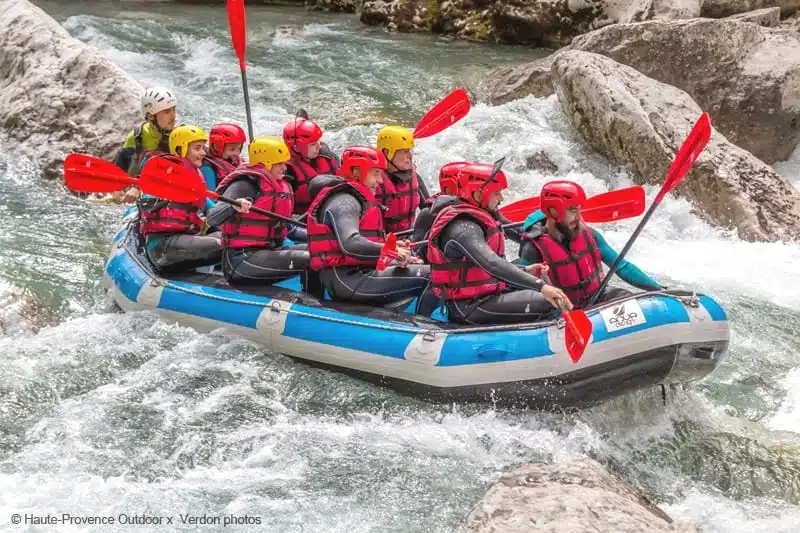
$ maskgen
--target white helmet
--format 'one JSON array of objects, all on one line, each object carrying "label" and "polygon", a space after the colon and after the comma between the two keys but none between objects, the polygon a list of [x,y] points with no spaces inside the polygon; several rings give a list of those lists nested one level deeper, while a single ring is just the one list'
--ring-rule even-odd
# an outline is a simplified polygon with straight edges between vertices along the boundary
[{"label": "white helmet", "polygon": [[141,101],[142,111],[145,118],[150,114],[154,115],[159,112],[170,108],[176,106],[177,102],[176,98],[169,89],[162,87],[151,87],[146,90]]}]

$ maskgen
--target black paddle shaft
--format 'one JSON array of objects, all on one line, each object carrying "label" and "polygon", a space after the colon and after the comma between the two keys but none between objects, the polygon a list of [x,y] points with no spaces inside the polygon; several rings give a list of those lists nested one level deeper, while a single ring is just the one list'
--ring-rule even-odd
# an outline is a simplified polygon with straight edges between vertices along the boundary
[{"label": "black paddle shaft", "polygon": [[[256,213],[280,220],[299,227],[306,228],[306,224],[305,224],[290,217],[286,217],[257,207],[251,207],[250,210]],[[241,207],[240,203],[236,200],[232,200],[219,195],[218,200],[228,204]]]}]

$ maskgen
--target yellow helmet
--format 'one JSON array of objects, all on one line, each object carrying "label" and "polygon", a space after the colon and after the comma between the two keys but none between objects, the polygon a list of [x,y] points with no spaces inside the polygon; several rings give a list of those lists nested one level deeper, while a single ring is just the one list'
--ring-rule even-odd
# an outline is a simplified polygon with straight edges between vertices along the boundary
[{"label": "yellow helmet", "polygon": [[387,160],[391,161],[398,150],[412,149],[415,145],[414,137],[411,131],[406,128],[398,126],[387,126],[378,131],[377,137],[377,148],[380,152],[385,149],[389,151],[386,154]]},{"label": "yellow helmet", "polygon": [[289,161],[291,158],[289,148],[282,139],[272,136],[266,136],[264,137],[257,137],[250,142],[249,147],[249,163],[254,164],[258,163],[263,164],[269,170],[274,165]]},{"label": "yellow helmet", "polygon": [[[183,156],[187,154],[189,144],[196,141],[208,141],[208,138],[203,130],[197,126],[187,125],[180,125],[171,131],[169,138],[169,148],[171,154]],[[180,154],[176,149],[180,148]]]}]

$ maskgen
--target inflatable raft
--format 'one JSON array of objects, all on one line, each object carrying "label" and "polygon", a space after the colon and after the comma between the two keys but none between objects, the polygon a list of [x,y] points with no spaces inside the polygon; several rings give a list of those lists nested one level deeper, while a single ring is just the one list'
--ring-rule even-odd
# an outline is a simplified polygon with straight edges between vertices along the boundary
[{"label": "inflatable raft", "polygon": [[299,277],[271,286],[233,287],[217,272],[192,272],[167,278],[158,276],[138,248],[138,234],[127,225],[116,234],[105,270],[105,281],[116,303],[125,311],[155,311],[161,318],[206,332],[216,330],[245,337],[272,351],[317,365],[366,378],[428,401],[483,401],[548,408],[588,405],[628,391],[661,384],[685,383],[700,379],[714,370],[728,352],[729,327],[724,309],[709,296],[681,291],[648,292],[598,305],[587,311],[593,325],[591,343],[578,363],[573,363],[564,346],[564,321],[477,327],[449,324],[446,320],[413,315],[414,302],[401,302],[394,306],[381,308],[332,301],[305,293]]}]

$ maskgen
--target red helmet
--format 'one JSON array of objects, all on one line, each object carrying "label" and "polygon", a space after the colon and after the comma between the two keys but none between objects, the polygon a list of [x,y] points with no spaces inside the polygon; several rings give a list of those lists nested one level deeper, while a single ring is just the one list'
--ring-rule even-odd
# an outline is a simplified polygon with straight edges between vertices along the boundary
[{"label": "red helmet", "polygon": [[460,170],[469,162],[453,162],[446,164],[440,169],[439,178],[440,191],[444,194],[451,195],[458,195],[458,180]]},{"label": "red helmet", "polygon": [[373,168],[387,169],[387,160],[384,154],[372,147],[366,146],[351,146],[344,149],[342,154],[341,165],[337,173],[341,176],[351,180],[356,180],[352,172],[353,168],[360,168],[361,181],[368,171]]},{"label": "red helmet", "polygon": [[283,127],[283,140],[291,150],[305,156],[305,147],[321,139],[323,132],[321,128],[314,122],[310,120],[297,117]]},{"label": "red helmet", "polygon": [[209,135],[210,152],[216,156],[221,157],[226,144],[245,144],[247,140],[244,130],[236,124],[230,123],[220,123],[212,126]]},{"label": "red helmet", "polygon": [[506,189],[508,185],[506,176],[502,170],[497,172],[489,182],[489,180],[495,165],[488,163],[469,163],[461,168],[458,181],[459,187],[459,196],[470,203],[475,204],[476,202],[473,196],[473,192],[482,191],[482,203],[478,206],[484,209],[488,206],[488,201],[492,193]]},{"label": "red helmet", "polygon": [[555,221],[559,221],[563,220],[566,210],[571,207],[580,206],[586,201],[586,195],[584,189],[578,184],[571,181],[561,180],[557,180],[546,183],[543,187],[540,194],[541,204],[541,209],[547,217],[553,218],[550,212],[551,209],[555,209],[556,215]]}]

